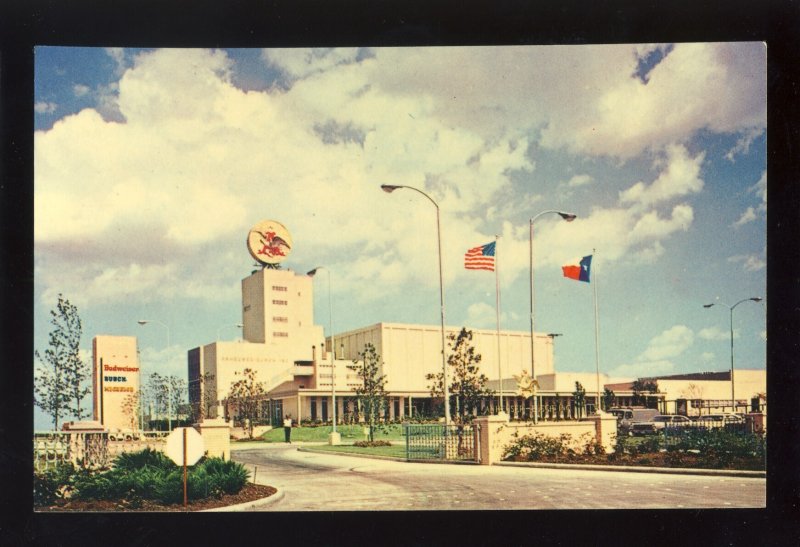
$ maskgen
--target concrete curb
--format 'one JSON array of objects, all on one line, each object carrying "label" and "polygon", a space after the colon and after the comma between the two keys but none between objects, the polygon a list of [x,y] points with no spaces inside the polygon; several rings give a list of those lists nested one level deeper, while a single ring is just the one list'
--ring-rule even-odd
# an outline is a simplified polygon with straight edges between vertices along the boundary
[{"label": "concrete curb", "polygon": [[275,503],[284,498],[284,492],[281,490],[277,490],[275,494],[267,497],[239,504],[203,510],[197,512],[236,512],[252,510],[257,507],[261,507]]},{"label": "concrete curb", "polygon": [[638,466],[621,466],[578,464],[541,463],[533,462],[496,462],[491,465],[498,466],[521,467],[580,470],[607,471],[625,472],[673,474],[690,475],[731,476],[743,478],[766,478],[766,471],[732,470],[703,469],[689,468],[673,468]]}]

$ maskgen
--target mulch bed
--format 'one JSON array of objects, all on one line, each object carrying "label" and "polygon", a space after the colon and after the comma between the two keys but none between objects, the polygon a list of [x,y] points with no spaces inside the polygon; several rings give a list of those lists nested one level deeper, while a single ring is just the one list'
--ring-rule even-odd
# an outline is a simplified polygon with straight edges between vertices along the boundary
[{"label": "mulch bed", "polygon": [[190,501],[185,509],[182,504],[163,505],[149,500],[143,500],[140,507],[134,507],[126,500],[113,501],[97,500],[77,500],[71,499],[62,501],[56,505],[45,507],[35,507],[35,511],[48,512],[168,512],[198,511],[234,505],[253,501],[274,495],[277,491],[274,487],[247,483],[238,494],[225,494],[221,498]]}]

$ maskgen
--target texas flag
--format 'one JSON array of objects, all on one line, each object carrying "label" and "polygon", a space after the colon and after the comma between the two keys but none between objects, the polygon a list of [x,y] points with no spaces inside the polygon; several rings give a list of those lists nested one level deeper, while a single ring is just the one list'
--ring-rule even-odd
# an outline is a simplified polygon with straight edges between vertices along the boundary
[{"label": "texas flag", "polygon": [[590,282],[590,274],[592,255],[583,257],[580,261],[578,265],[570,265],[562,266],[563,275],[568,278],[580,281]]}]

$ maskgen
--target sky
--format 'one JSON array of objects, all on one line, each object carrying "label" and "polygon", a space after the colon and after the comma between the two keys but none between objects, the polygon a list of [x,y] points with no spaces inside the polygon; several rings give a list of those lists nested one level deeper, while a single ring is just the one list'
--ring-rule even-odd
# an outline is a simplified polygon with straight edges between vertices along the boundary
[{"label": "sky", "polygon": [[[193,347],[240,336],[241,280],[255,268],[245,243],[249,228],[266,218],[286,225],[295,244],[284,266],[301,274],[320,265],[329,269],[335,333],[383,322],[440,324],[436,210],[424,196],[406,189],[384,194],[380,184],[408,185],[426,192],[440,208],[446,323],[452,327],[496,328],[495,273],[463,269],[464,252],[497,237],[501,329],[530,330],[529,221],[543,211],[560,210],[578,215],[570,224],[551,213],[538,216],[534,226],[535,331],[555,334],[555,370],[593,373],[596,364],[594,291],[597,295],[600,370],[615,379],[730,369],[730,306],[745,298],[766,296],[766,46],[759,42],[556,46],[292,49],[155,49],[40,47],[35,48],[34,227],[34,345],[41,351],[46,347],[50,313],[60,293],[78,307],[84,326],[83,349],[90,360],[92,336],[103,334],[137,336],[143,370],[186,376],[186,352]],[[765,369],[766,301],[737,305],[733,317],[736,368]],[[329,332],[327,277],[315,277],[315,322]],[[561,267],[593,254],[591,283],[564,278]]]}]

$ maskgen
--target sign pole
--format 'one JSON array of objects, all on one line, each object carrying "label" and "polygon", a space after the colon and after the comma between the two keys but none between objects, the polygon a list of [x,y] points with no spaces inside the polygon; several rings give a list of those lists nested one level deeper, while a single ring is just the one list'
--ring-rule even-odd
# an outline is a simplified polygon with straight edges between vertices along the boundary
[{"label": "sign pole", "polygon": [[187,429],[183,427],[183,482],[184,508],[187,508],[188,503],[187,492],[187,433]]}]

